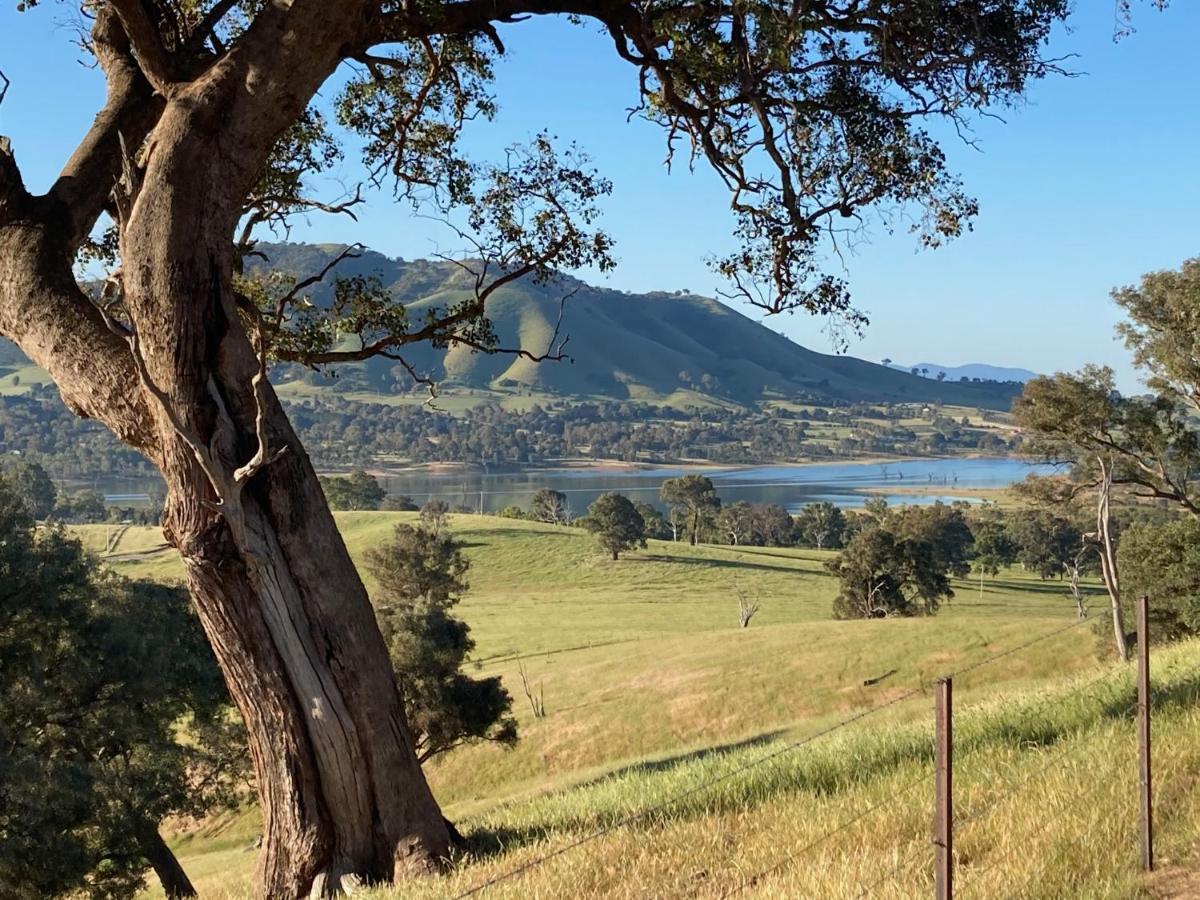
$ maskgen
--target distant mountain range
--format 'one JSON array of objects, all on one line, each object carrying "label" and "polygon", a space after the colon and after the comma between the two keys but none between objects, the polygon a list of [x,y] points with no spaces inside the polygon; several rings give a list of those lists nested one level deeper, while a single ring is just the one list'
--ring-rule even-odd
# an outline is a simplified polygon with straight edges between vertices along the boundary
[{"label": "distant mountain range", "polygon": [[[404,349],[404,359],[439,383],[443,393],[518,394],[576,399],[616,399],[684,406],[715,402],[748,405],[764,400],[902,402],[931,402],[1007,409],[1020,387],[1014,384],[1033,374],[983,366],[948,368],[929,365],[930,377],[913,376],[908,369],[809,350],[717,300],[684,292],[635,294],[595,287],[565,276],[557,283],[540,286],[525,278],[497,290],[489,300],[489,314],[502,347],[519,347],[540,355],[549,347],[562,309],[561,336],[569,335],[569,361],[536,363],[510,354],[486,355],[461,346],[441,350],[421,343]],[[443,308],[471,296],[471,277],[451,262],[393,259],[372,251],[338,265],[338,274],[376,276],[417,315],[430,308]],[[411,379],[394,360],[379,358],[338,367],[334,377],[295,366],[280,367],[272,376],[277,385],[295,384],[295,393],[389,393],[413,389]],[[253,264],[303,277],[318,272],[343,249],[343,245],[259,244],[266,259]],[[0,367],[18,366],[20,357],[11,346],[0,346]],[[334,290],[328,281],[311,292],[314,303],[329,304]],[[959,381],[961,375],[999,381]],[[939,382],[933,374],[944,369],[948,377]]]},{"label": "distant mountain range", "polygon": [[909,367],[893,363],[890,367],[900,371],[910,372],[915,369],[922,374],[927,371],[927,377],[935,378],[939,372],[944,372],[947,380],[958,380],[965,378],[971,380],[978,379],[987,381],[1014,382],[1024,383],[1037,377],[1038,373],[1023,368],[1005,367],[975,363],[957,366],[949,366],[927,362],[922,362]]}]

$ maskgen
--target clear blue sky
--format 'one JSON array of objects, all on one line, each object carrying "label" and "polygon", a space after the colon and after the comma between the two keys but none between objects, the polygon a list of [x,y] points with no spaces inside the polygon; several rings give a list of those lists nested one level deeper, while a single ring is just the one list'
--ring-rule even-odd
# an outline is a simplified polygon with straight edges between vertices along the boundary
[{"label": "clear blue sky", "polygon": [[[1134,35],[1114,44],[1113,0],[1079,0],[1072,28],[1057,35],[1049,52],[1080,55],[1071,65],[1085,75],[1039,83],[1024,107],[1002,113],[1007,122],[982,121],[978,127],[979,151],[948,140],[949,157],[982,205],[975,232],[937,251],[917,252],[912,238],[875,227],[873,240],[846,261],[846,273],[858,305],[872,314],[867,335],[849,348],[858,357],[951,365],[977,361],[1051,371],[1097,361],[1115,366],[1126,389],[1136,385],[1123,348],[1112,337],[1117,313],[1107,297],[1112,286],[1134,282],[1144,271],[1170,267],[1200,253],[1200,69],[1196,59],[1200,4],[1178,2],[1162,14],[1142,6]],[[727,196],[708,172],[664,171],[662,132],[644,122],[626,122],[625,110],[637,99],[633,70],[614,56],[609,41],[594,29],[545,19],[502,28],[510,53],[498,64],[499,119],[470,137],[480,155],[544,129],[581,144],[616,185],[604,222],[617,240],[618,270],[598,283],[633,291],[686,288],[711,295],[720,285],[702,260],[729,247]],[[15,83],[0,111],[0,132],[10,136],[32,187],[46,185],[103,100],[100,75],[78,64],[64,5],[50,3],[19,15],[11,3],[0,6],[0,66]],[[426,222],[412,221],[385,196],[373,195],[359,223],[318,217],[296,229],[294,238],[317,241],[361,241],[387,254],[414,258],[451,245]],[[821,321],[786,315],[768,324],[816,350],[831,349]],[[340,177],[350,183],[361,177],[351,154]]]}]

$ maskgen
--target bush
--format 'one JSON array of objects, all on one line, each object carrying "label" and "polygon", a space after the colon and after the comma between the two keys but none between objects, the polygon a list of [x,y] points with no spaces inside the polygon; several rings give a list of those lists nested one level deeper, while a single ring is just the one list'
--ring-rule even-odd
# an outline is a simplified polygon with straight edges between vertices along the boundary
[{"label": "bush", "polygon": [[466,574],[470,564],[462,552],[463,544],[442,529],[402,524],[397,526],[390,542],[367,552],[368,569],[380,585],[374,605],[415,738],[418,757],[422,762],[464,742],[491,741],[510,746],[517,740],[517,725],[511,714],[511,697],[498,677],[474,679],[462,672],[475,645],[466,623],[451,614],[467,589]]}]

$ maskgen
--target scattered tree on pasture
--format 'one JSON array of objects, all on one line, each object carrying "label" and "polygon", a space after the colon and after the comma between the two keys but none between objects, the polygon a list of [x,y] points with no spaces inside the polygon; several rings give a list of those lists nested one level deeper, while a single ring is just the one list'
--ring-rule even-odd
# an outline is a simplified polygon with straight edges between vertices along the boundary
[{"label": "scattered tree on pasture", "polygon": [[449,528],[450,506],[445,501],[438,499],[430,499],[420,508],[419,521],[422,527],[435,535],[443,533]]},{"label": "scattered tree on pasture", "polygon": [[[1116,539],[1111,509],[1114,486],[1135,485],[1144,480],[1135,461],[1125,452],[1145,440],[1152,446],[1161,438],[1180,447],[1189,457],[1195,452],[1187,432],[1177,432],[1174,442],[1162,428],[1175,429],[1169,418],[1159,418],[1158,403],[1123,398],[1115,391],[1112,369],[1088,366],[1078,375],[1059,373],[1052,377],[1039,376],[1028,383],[1014,405],[1014,420],[1030,434],[1024,450],[1032,456],[1068,467],[1066,476],[1028,479],[1026,492],[1051,507],[1068,506],[1084,493],[1095,497],[1095,529],[1086,538],[1097,547],[1103,580],[1108,591],[1116,651],[1123,660],[1130,656],[1124,617]],[[1172,477],[1163,457],[1163,472]]]},{"label": "scattered tree on pasture", "polygon": [[649,502],[636,499],[633,503],[644,523],[645,533],[646,538],[663,539],[673,539],[674,535],[672,529],[668,524],[661,511]]},{"label": "scattered tree on pasture", "polygon": [[388,494],[383,500],[380,508],[389,511],[418,511],[420,507],[409,495]]},{"label": "scattered tree on pasture", "polygon": [[1027,570],[1035,572],[1042,578],[1065,577],[1068,581],[1072,598],[1076,606],[1077,616],[1087,618],[1087,607],[1081,584],[1084,575],[1098,570],[1099,557],[1095,543],[1087,539],[1082,529],[1069,519],[1044,509],[1024,509],[1009,522],[1008,529],[1017,551],[1017,559]]},{"label": "scattered tree on pasture", "polygon": [[939,504],[930,507],[906,507],[869,520],[853,536],[839,555],[826,563],[826,569],[839,579],[840,589],[833,606],[834,617],[844,619],[895,616],[930,615],[936,613],[942,600],[953,598],[950,575],[961,575],[968,571],[966,559],[972,538],[960,510]]},{"label": "scattered tree on pasture", "polygon": [[830,502],[823,501],[806,504],[794,518],[796,542],[802,545],[814,547],[818,549],[836,549],[841,546],[846,527],[846,517],[842,510]]},{"label": "scattered tree on pasture", "polygon": [[979,577],[980,598],[983,598],[985,576],[997,576],[1000,570],[1013,564],[1016,560],[1018,549],[1009,532],[1008,525],[1001,516],[993,513],[985,513],[983,517],[972,526],[973,542],[972,548],[973,566]]},{"label": "scattered tree on pasture", "polygon": [[466,579],[469,563],[462,551],[463,544],[446,531],[401,524],[396,526],[390,541],[367,551],[367,568],[379,586],[375,599],[376,613],[401,690],[420,762],[467,742],[490,741],[511,746],[517,739],[516,721],[511,717],[511,698],[498,677],[473,678],[463,672],[475,645],[468,625],[452,614],[468,587]]},{"label": "scattered tree on pasture", "polygon": [[710,524],[720,507],[721,503],[711,480],[705,476],[692,474],[665,480],[660,487],[660,499],[672,508],[678,508],[686,513],[686,524],[690,545],[696,545],[703,530]]},{"label": "scattered tree on pasture", "polygon": [[535,521],[553,524],[568,524],[570,520],[570,510],[568,498],[564,493],[544,487],[535,493],[530,504],[529,517]]},{"label": "scattered tree on pasture", "polygon": [[[714,264],[735,295],[770,312],[805,310],[860,322],[841,279],[823,272],[829,232],[875,208],[912,208],[920,242],[929,247],[963,232],[976,211],[921,117],[953,120],[1021,97],[1029,82],[1058,70],[1040,51],[1069,8],[1065,0],[955,0],[949,3],[821,4],[809,11],[767,0],[745,5],[488,2],[397,3],[363,0],[254,3],[100,0],[87,6],[91,30],[83,45],[108,85],[103,107],[45,195],[29,193],[18,165],[21,140],[0,139],[0,329],[52,376],[70,409],[103,423],[161,470],[168,488],[164,533],[182,554],[190,588],[247,725],[267,817],[257,888],[261,897],[292,898],[442,868],[449,834],[419,766],[368,597],[331,519],[317,477],[265,375],[268,357],[317,367],[385,355],[410,372],[403,348],[419,342],[502,352],[488,319],[488,301],[504,283],[612,262],[611,240],[595,226],[598,203],[610,190],[579,152],[540,135],[493,166],[468,160],[459,139],[466,123],[490,119],[498,105],[489,85],[504,46],[499,31],[537,13],[603,27],[606,46],[628,64],[642,114],[716,170],[732,194],[737,248]],[[436,218],[460,223],[472,289],[465,298],[413,317],[371,277],[342,278],[328,307],[305,304],[308,287],[333,269],[257,283],[242,266],[258,234],[308,212],[351,210],[359,197],[326,201],[305,194],[313,175],[342,164],[343,151],[320,106],[358,137],[366,174]],[[101,298],[80,291],[72,273],[83,252],[112,264]],[[560,343],[521,352],[535,359],[562,356]],[[330,102],[317,96],[333,79],[340,91]],[[96,229],[105,211],[113,214],[112,230]]]},{"label": "scattered tree on pasture", "polygon": [[778,504],[754,504],[752,518],[752,540],[756,545],[767,546],[789,546],[793,545],[794,522],[787,510]]},{"label": "scattered tree on pasture", "polygon": [[632,502],[626,497],[618,493],[607,493],[602,495],[588,507],[587,515],[580,521],[586,529],[597,536],[603,548],[611,554],[612,561],[618,560],[620,552],[646,546],[645,523]]},{"label": "scattered tree on pasture", "polygon": [[714,527],[727,543],[736,546],[742,543],[753,534],[755,523],[755,508],[749,503],[745,501],[739,501],[721,508],[715,518]]},{"label": "scattered tree on pasture", "polygon": [[372,510],[379,509],[387,494],[375,477],[360,469],[352,471],[347,477],[322,477],[320,481],[330,507],[339,510]]}]

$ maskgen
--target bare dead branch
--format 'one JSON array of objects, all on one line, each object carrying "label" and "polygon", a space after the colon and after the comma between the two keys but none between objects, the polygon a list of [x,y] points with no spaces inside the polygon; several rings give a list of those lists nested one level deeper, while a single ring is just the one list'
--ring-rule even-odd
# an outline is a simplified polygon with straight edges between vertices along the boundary
[{"label": "bare dead branch", "polygon": [[530,703],[533,714],[536,719],[544,718],[546,714],[545,711],[543,685],[539,682],[538,688],[536,694],[531,688],[523,661],[518,659],[518,669],[522,682],[524,691]]}]

